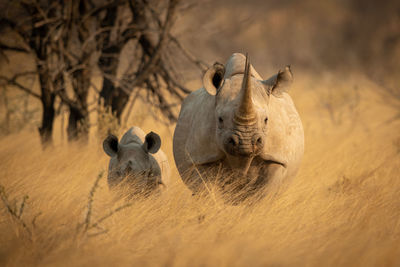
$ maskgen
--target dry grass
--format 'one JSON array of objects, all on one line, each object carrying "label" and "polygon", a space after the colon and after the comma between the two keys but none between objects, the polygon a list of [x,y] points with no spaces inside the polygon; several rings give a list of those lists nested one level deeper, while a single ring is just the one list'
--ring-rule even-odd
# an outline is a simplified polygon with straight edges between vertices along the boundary
[{"label": "dry grass", "polygon": [[[4,188],[9,208],[0,202],[0,266],[38,265],[43,266],[155,266],[302,266],[395,266],[400,264],[400,181],[399,176],[400,160],[400,121],[392,119],[398,112],[396,107],[389,106],[377,93],[378,88],[361,77],[339,85],[327,78],[317,82],[298,76],[292,94],[303,119],[306,132],[306,153],[300,173],[287,189],[270,193],[263,201],[251,206],[229,206],[210,197],[194,198],[181,182],[175,170],[168,194],[162,197],[137,200],[126,206],[124,200],[116,200],[107,187],[106,180],[100,173],[107,168],[107,157],[96,140],[85,148],[59,143],[50,150],[42,152],[37,134],[27,131],[0,139],[0,183]],[[153,120],[146,120],[141,125],[145,131],[157,128],[164,140],[163,146],[173,166],[171,148],[171,129]],[[18,215],[25,194],[29,196],[21,216],[12,216],[9,207]],[[354,102],[355,86],[359,87],[358,100]],[[340,93],[336,97],[329,97],[333,90]],[[113,214],[96,224],[100,219],[113,212]],[[93,187],[97,178],[98,186]],[[335,108],[327,108],[327,103]]]}]

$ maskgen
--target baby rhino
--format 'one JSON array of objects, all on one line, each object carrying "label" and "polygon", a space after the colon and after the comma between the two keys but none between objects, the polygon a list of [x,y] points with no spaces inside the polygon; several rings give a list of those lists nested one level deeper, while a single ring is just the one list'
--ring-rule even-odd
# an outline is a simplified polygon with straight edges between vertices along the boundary
[{"label": "baby rhino", "polygon": [[110,189],[120,186],[127,186],[129,196],[140,194],[148,195],[153,192],[159,191],[160,187],[165,187],[168,183],[170,172],[170,167],[166,155],[160,150],[161,140],[158,134],[151,132],[146,135],[139,127],[132,127],[125,133],[119,143],[117,137],[113,135],[109,135],[103,142],[103,148],[106,154],[111,157],[109,164],[108,177],[108,184]]}]

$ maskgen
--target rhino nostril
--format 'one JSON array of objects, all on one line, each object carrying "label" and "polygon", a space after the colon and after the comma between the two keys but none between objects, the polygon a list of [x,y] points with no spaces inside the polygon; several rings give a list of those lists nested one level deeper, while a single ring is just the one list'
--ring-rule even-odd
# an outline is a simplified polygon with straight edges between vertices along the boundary
[{"label": "rhino nostril", "polygon": [[127,165],[124,171],[125,176],[127,176],[131,174],[133,170],[130,166],[129,164],[128,167]]},{"label": "rhino nostril", "polygon": [[235,135],[236,134],[232,134],[228,136],[224,139],[224,148],[226,152],[232,155],[234,155],[235,154],[237,149],[238,149],[240,143],[239,136]]},{"label": "rhino nostril", "polygon": [[257,147],[257,149],[261,149],[263,147],[264,143],[264,141],[261,135],[257,134],[255,134],[252,139],[252,142],[253,146]]},{"label": "rhino nostril", "polygon": [[263,143],[262,140],[262,139],[263,138],[259,137],[256,142],[257,142],[258,146],[259,145]]},{"label": "rhino nostril", "polygon": [[232,137],[230,137],[229,136],[228,141],[227,143],[233,146],[236,146],[237,144],[236,140]]}]

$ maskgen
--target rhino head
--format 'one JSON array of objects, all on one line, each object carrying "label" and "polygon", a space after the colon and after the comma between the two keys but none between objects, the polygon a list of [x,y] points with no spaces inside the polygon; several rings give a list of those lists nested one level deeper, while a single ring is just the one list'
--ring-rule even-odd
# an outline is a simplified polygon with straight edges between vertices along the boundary
[{"label": "rhino head", "polygon": [[129,130],[119,142],[117,137],[113,135],[109,135],[103,142],[103,148],[106,154],[111,157],[109,165],[108,182],[110,189],[124,181],[140,191],[155,189],[161,184],[161,172],[160,167],[153,155],[159,151],[161,144],[161,140],[159,135],[153,132],[148,133],[143,143],[139,137],[135,135]]},{"label": "rhino head", "polygon": [[293,79],[289,65],[282,71],[267,80],[263,80],[253,68],[250,64],[248,56],[245,57],[241,54],[233,54],[233,64],[228,63],[226,67],[222,64],[216,63],[206,72],[203,78],[203,84],[205,89],[210,95],[214,96],[215,102],[215,118],[216,142],[220,150],[224,152],[227,162],[232,168],[237,170],[246,175],[252,162],[256,158],[260,158],[264,161],[285,167],[285,161],[270,154],[264,149],[266,142],[269,137],[269,121],[272,115],[269,106],[271,96],[280,98],[283,93],[288,91]]}]

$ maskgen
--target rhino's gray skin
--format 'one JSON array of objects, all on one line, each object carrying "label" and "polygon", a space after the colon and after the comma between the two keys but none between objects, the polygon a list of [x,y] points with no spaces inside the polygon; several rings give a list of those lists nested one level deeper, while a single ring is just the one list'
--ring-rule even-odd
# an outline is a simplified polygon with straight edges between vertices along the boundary
[{"label": "rhino's gray skin", "polygon": [[159,136],[155,133],[151,132],[146,135],[139,127],[132,127],[127,131],[119,142],[116,136],[110,135],[103,141],[103,149],[111,158],[109,163],[108,178],[108,184],[111,189],[118,185],[127,184],[131,186],[133,195],[137,191],[144,192],[150,192],[168,185],[170,173],[170,167],[166,155],[160,150],[161,140]]},{"label": "rhino's gray skin", "polygon": [[[299,168],[304,150],[304,133],[300,118],[290,96],[287,93],[292,82],[292,74],[289,67],[268,79],[264,81],[243,55],[235,52],[230,58],[225,66],[216,62],[206,73],[203,78],[204,87],[191,93],[183,102],[174,134],[173,145],[174,158],[179,172],[185,184],[194,192],[202,188],[205,181],[212,181],[224,188],[226,184],[234,182],[241,185],[240,190],[260,191],[259,189],[272,182],[278,182],[295,176]],[[226,177],[230,177],[231,181],[226,181]]]}]

